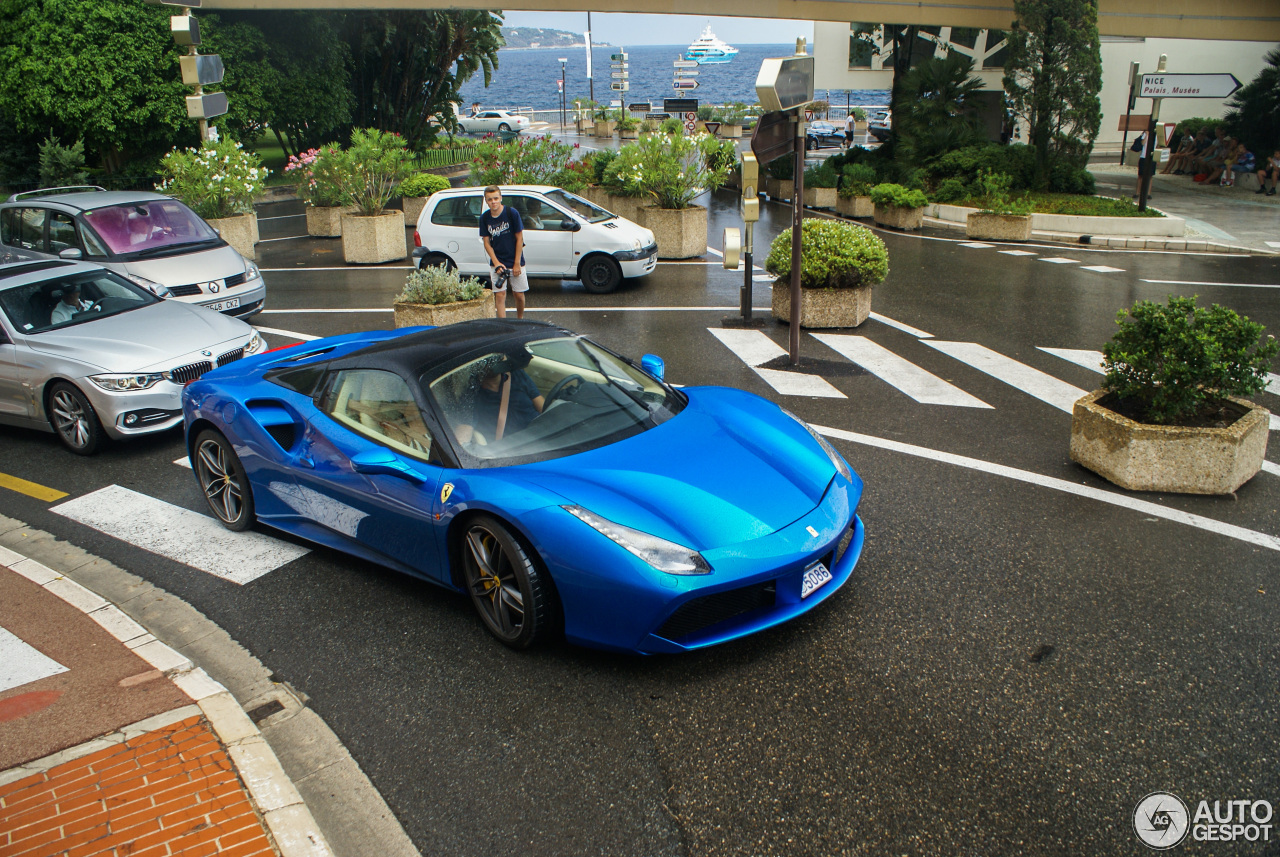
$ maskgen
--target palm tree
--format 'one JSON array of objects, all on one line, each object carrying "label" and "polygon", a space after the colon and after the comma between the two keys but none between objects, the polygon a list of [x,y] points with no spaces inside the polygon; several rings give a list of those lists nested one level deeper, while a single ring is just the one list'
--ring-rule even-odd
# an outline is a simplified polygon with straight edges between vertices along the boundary
[{"label": "palm tree", "polygon": [[894,114],[894,122],[899,131],[899,148],[896,154],[909,163],[924,164],[951,150],[978,142],[981,137],[979,117],[973,108],[972,97],[985,86],[980,79],[971,76],[973,63],[969,57],[953,52],[943,57],[930,57],[911,69],[903,79],[900,112]]}]

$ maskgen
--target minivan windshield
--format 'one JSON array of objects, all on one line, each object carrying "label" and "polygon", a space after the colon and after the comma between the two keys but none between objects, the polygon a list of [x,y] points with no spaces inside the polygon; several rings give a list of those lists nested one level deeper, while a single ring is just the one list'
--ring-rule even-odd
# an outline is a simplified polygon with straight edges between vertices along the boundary
[{"label": "minivan windshield", "polygon": [[570,210],[591,223],[601,222],[617,216],[582,198],[560,189],[555,189],[543,193],[546,198]]},{"label": "minivan windshield", "polygon": [[459,447],[484,467],[553,459],[616,442],[665,422],[684,407],[684,396],[608,351],[582,337],[572,336],[530,341],[474,357],[434,377],[422,378]]},{"label": "minivan windshield", "polygon": [[195,245],[212,245],[220,241],[218,234],[202,219],[184,204],[174,199],[167,198],[105,207],[86,212],[82,217],[113,256],[128,255],[138,257],[167,255],[172,247],[173,252],[189,251]]},{"label": "minivan windshield", "polygon": [[109,271],[103,270],[72,275],[7,289],[0,293],[0,307],[16,330],[26,334],[36,334],[69,327],[158,303],[160,299],[150,292]]}]

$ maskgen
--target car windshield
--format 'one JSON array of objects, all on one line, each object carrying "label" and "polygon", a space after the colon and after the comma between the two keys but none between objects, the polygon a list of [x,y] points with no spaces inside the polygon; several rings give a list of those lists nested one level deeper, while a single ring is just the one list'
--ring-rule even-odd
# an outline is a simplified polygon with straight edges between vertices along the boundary
[{"label": "car windshield", "polygon": [[591,223],[601,222],[617,216],[582,198],[560,189],[545,192],[545,197],[570,210]]},{"label": "car windshield", "polygon": [[220,240],[218,234],[203,220],[184,204],[174,199],[159,199],[95,209],[84,214],[84,219],[113,255],[132,255],[137,256],[162,255],[191,249],[192,245],[213,244]]},{"label": "car windshield", "polygon": [[529,342],[475,357],[433,378],[423,378],[460,450],[484,467],[557,458],[612,443],[654,427],[679,412],[685,402],[682,395],[621,358],[581,337],[560,337]]},{"label": "car windshield", "polygon": [[72,275],[11,288],[0,293],[0,306],[13,328],[25,334],[35,334],[70,327],[158,303],[160,298],[115,274],[105,270]]}]

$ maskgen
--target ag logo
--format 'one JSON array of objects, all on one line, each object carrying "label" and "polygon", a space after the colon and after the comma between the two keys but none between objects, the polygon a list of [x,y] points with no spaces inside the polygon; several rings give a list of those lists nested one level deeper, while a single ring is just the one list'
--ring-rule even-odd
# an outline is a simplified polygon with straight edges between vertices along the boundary
[{"label": "ag logo", "polygon": [[1190,820],[1187,808],[1181,799],[1169,792],[1154,792],[1144,797],[1135,808],[1133,822],[1135,833],[1144,844],[1155,850],[1167,850],[1180,844],[1188,833]]},{"label": "ag logo", "polygon": [[454,485],[451,483],[445,483],[442,488],[441,493],[441,503],[443,504],[447,502],[454,489]]}]

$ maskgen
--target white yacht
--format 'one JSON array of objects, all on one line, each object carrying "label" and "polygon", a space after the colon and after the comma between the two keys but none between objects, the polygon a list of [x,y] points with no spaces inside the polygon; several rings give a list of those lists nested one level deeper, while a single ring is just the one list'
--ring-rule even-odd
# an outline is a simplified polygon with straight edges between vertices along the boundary
[{"label": "white yacht", "polygon": [[685,58],[702,64],[714,64],[730,62],[737,55],[738,50],[716,37],[708,24],[702,35],[687,48]]}]

